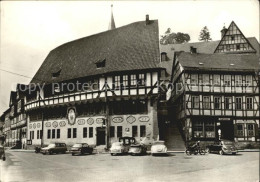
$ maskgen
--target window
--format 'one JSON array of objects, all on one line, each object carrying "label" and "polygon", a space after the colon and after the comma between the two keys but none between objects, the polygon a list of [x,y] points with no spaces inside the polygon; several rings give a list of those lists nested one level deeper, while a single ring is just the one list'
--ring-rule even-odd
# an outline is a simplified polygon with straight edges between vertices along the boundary
[{"label": "window", "polygon": [[209,96],[204,96],[203,99],[203,108],[206,109],[210,109],[210,100]]},{"label": "window", "polygon": [[227,86],[231,86],[231,75],[224,75],[224,85]]},{"label": "window", "polygon": [[249,138],[251,136],[254,136],[254,124],[248,124],[247,126],[248,134]]},{"label": "window", "polygon": [[89,138],[93,138],[93,127],[89,127]]},{"label": "window", "polygon": [[220,75],[214,75],[213,77],[213,81],[215,86],[219,86],[220,84]]},{"label": "window", "polygon": [[47,139],[50,139],[51,137],[51,130],[49,128],[47,131]]},{"label": "window", "polygon": [[166,58],[166,53],[164,52],[162,53],[161,54],[161,62],[168,60],[166,59],[167,57]]},{"label": "window", "polygon": [[243,128],[243,124],[237,124],[237,135],[240,136],[244,136],[244,132],[242,131],[244,131]]},{"label": "window", "polygon": [[73,138],[77,138],[77,128],[73,128]]},{"label": "window", "polygon": [[[31,131],[31,138],[33,141],[34,137],[34,131]],[[15,136],[15,133],[14,134]],[[13,137],[14,139],[14,136]]]},{"label": "window", "polygon": [[57,129],[57,138],[60,138],[60,129]]},{"label": "window", "polygon": [[116,89],[120,88],[120,76],[115,76],[114,79],[114,84]]},{"label": "window", "polygon": [[137,126],[132,126],[132,137],[138,137],[138,131]]},{"label": "window", "polygon": [[139,74],[138,77],[138,85],[141,86],[145,86],[145,74]]},{"label": "window", "polygon": [[197,122],[194,122],[193,131],[195,139],[196,138],[200,138],[204,137],[203,128],[203,122],[199,121],[195,121]]},{"label": "window", "polygon": [[203,74],[202,79],[203,77],[203,84],[205,85],[209,85],[210,83],[209,79],[209,75],[207,74]]},{"label": "window", "polygon": [[87,138],[87,127],[84,127],[83,130],[83,138]]},{"label": "window", "polygon": [[215,138],[215,125],[213,121],[209,121],[204,123],[205,125],[205,134],[206,136],[204,137],[209,138]]},{"label": "window", "polygon": [[52,129],[52,138],[55,138],[55,129]]},{"label": "window", "polygon": [[239,44],[237,45],[236,46],[236,50],[240,50],[240,44]]},{"label": "window", "polygon": [[191,74],[191,82],[190,83],[194,85],[197,85],[198,83],[198,75],[194,74]]},{"label": "window", "polygon": [[37,130],[37,139],[41,138],[40,137],[40,130]]},{"label": "window", "polygon": [[71,138],[71,128],[68,128],[67,137],[67,138]]},{"label": "window", "polygon": [[146,126],[145,125],[141,125],[140,128],[140,137],[145,137],[146,135]]},{"label": "window", "polygon": [[96,63],[96,67],[99,68],[105,67],[106,59],[102,60],[100,60],[97,62]]},{"label": "window", "polygon": [[242,108],[242,98],[241,97],[237,97],[236,100],[236,104],[235,102],[236,108],[236,109],[241,110]]},{"label": "window", "polygon": [[122,79],[123,77],[122,82],[123,86],[126,87],[128,86],[128,75],[123,75]]},{"label": "window", "polygon": [[42,139],[43,133],[42,129],[41,131],[40,129],[40,139]]},{"label": "window", "polygon": [[228,109],[232,109],[232,98],[230,97],[225,97],[224,105],[225,107],[223,108]]},{"label": "window", "polygon": [[235,86],[238,87],[242,85],[242,75],[235,75]]},{"label": "window", "polygon": [[115,127],[114,126],[110,126],[110,135],[111,139],[113,137],[115,137]]},{"label": "window", "polygon": [[253,109],[253,98],[251,97],[247,97],[246,100],[246,109],[250,109],[248,110]]},{"label": "window", "polygon": [[251,86],[252,84],[252,76],[250,75],[246,75],[246,86]]},{"label": "window", "polygon": [[117,126],[117,137],[122,137],[122,126]]},{"label": "window", "polygon": [[214,100],[214,108],[217,109],[221,109],[221,97],[215,97]]},{"label": "window", "polygon": [[192,96],[192,102],[191,100],[192,108],[199,108],[199,96]]},{"label": "window", "polygon": [[130,85],[132,86],[136,86],[136,80],[137,82],[136,76],[137,75],[133,74],[131,75],[130,76]]}]

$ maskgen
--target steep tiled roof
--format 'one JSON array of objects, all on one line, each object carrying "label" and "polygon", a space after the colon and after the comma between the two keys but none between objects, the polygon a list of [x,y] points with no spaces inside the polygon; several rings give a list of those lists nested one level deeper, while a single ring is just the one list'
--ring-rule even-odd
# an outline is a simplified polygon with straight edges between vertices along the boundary
[{"label": "steep tiled roof", "polygon": [[[30,83],[40,83],[47,82],[45,83],[58,82],[83,77],[119,71],[148,69],[153,68],[160,68],[160,62],[158,24],[158,20],[150,20],[150,24],[146,25],[145,21],[136,22],[122,27],[97,34],[66,43],[58,47],[51,51]],[[105,67],[97,69],[96,64],[99,60],[104,60],[105,58],[106,62]],[[60,70],[60,74],[54,79],[52,77],[52,73],[58,73]]]},{"label": "steep tiled roof", "polygon": [[[216,40],[218,41],[200,42],[188,43],[180,44],[176,44],[160,45],[160,48],[161,52],[167,52],[167,54],[169,53],[173,55],[174,54],[169,52],[175,51],[179,51],[190,52],[190,47],[192,46],[195,48],[197,48],[197,52],[200,53],[210,54],[214,53],[214,52],[220,41],[221,40]],[[256,38],[254,37],[250,37],[248,38],[247,38],[250,43],[254,48],[257,52],[256,54],[259,55],[260,53],[260,46]]]},{"label": "steep tiled roof", "polygon": [[177,58],[181,65],[185,68],[208,69],[206,70],[215,69],[231,70],[233,71],[238,70],[242,70],[247,71],[245,70],[255,71],[259,70],[259,67],[258,56],[254,54],[203,54],[199,53],[197,54],[193,54],[185,52],[179,52]]}]

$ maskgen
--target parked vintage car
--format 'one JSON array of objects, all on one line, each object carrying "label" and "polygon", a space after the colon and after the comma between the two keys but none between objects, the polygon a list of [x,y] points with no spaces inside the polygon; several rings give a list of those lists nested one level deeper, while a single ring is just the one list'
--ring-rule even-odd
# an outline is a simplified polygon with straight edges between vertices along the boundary
[{"label": "parked vintage car", "polygon": [[1,158],[4,162],[6,158],[5,155],[5,150],[3,146],[1,144],[0,146],[0,160]]},{"label": "parked vintage car", "polygon": [[67,150],[67,147],[65,143],[56,143],[52,144],[49,144],[47,147],[41,148],[41,153],[43,154],[47,154],[47,153],[51,155],[51,154],[56,153],[56,154],[60,153],[64,153],[65,154]]},{"label": "parked vintage car", "polygon": [[110,150],[111,155],[123,154],[128,153],[128,152],[130,148],[131,144],[135,144],[136,142],[134,137],[120,137],[119,140],[119,142],[114,142],[111,147]]},{"label": "parked vintage car", "polygon": [[86,154],[84,153],[92,154],[93,150],[92,146],[91,148],[87,143],[77,143],[73,145],[70,151],[72,155],[79,154]]},{"label": "parked vintage car", "polygon": [[161,154],[162,155],[166,155],[167,153],[167,147],[165,146],[165,142],[163,141],[156,141],[152,144],[151,149],[151,155]]},{"label": "parked vintage car", "polygon": [[217,153],[221,155],[226,154],[232,154],[234,155],[238,153],[238,152],[235,146],[233,141],[225,140],[221,140],[219,141],[215,141],[214,144],[210,145],[209,144],[206,148],[206,152],[211,153]]},{"label": "parked vintage car", "polygon": [[129,152],[128,153],[132,155],[145,155],[147,151],[147,147],[145,145],[141,144],[132,144],[130,147]]}]

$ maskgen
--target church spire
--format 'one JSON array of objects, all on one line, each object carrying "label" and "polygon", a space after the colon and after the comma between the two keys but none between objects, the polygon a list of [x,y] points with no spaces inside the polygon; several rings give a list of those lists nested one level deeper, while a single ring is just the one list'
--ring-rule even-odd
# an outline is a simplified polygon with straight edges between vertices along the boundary
[{"label": "church spire", "polygon": [[115,23],[113,15],[113,5],[111,5],[111,18],[108,29],[109,30],[115,29],[116,27],[115,28]]}]

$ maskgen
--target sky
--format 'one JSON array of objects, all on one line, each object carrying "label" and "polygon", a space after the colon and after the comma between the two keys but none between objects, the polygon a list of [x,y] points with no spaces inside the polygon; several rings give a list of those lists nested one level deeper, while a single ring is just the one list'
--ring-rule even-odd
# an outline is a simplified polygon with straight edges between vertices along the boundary
[{"label": "sky", "polygon": [[[149,13],[150,19],[157,19],[159,22],[159,34],[163,35],[167,28],[171,28],[173,32],[179,32],[188,33],[191,38],[191,42],[198,42],[198,36],[201,29],[206,25],[211,33],[212,40],[219,40],[221,35],[220,32],[224,25],[228,27],[232,20],[234,21],[246,37],[256,37],[259,42],[259,2],[256,0],[228,0],[224,1],[214,0],[174,1],[72,1],[1,1],[0,42],[0,116],[8,107],[10,96],[10,91],[15,89],[16,83],[28,84],[50,51],[61,44],[80,38],[102,32],[107,31],[111,14],[111,4],[113,4],[113,13],[116,27],[120,27],[135,22],[145,20],[145,15]],[[9,72],[13,72],[20,75],[13,74]]]}]

